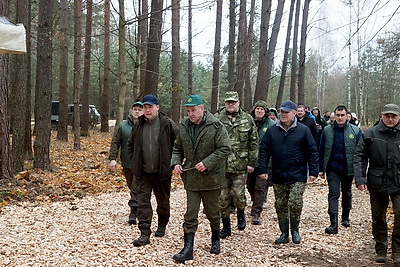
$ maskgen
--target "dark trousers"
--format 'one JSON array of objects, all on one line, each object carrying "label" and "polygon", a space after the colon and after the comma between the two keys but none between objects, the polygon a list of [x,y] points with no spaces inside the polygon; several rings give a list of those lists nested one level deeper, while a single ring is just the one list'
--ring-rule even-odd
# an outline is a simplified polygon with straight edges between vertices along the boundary
[{"label": "dark trousers", "polygon": [[185,234],[190,234],[194,235],[196,233],[198,225],[198,215],[200,206],[200,202],[203,202],[204,211],[209,221],[212,230],[220,230],[220,222],[219,203],[220,189],[215,189],[217,190],[197,191],[186,190],[187,198],[187,208],[186,212],[184,216],[184,221],[183,226]]},{"label": "dark trousers", "polygon": [[270,182],[266,180],[259,178],[259,174],[258,176],[255,172],[248,174],[246,183],[248,192],[249,192],[252,201],[251,216],[258,215],[260,215],[263,209],[263,203],[266,202],[267,198],[268,188],[270,184]]},{"label": "dark trousers", "polygon": [[387,209],[389,202],[389,197],[392,202],[394,213],[394,224],[392,236],[392,253],[400,253],[400,194],[393,195],[389,195],[385,193],[380,193],[369,191],[370,195],[370,200],[372,216],[372,232],[376,243],[375,245],[375,249],[377,253],[386,253],[388,241],[387,240],[388,234],[386,217]]},{"label": "dark trousers", "polygon": [[151,202],[151,192],[153,191],[156,199],[157,205],[158,223],[158,227],[166,226],[169,220],[170,214],[170,200],[171,178],[160,181],[159,173],[155,173],[149,174],[144,172],[141,177],[137,179],[138,199],[138,208],[137,215],[138,221],[138,226],[142,234],[150,237],[151,231],[150,229],[153,212]]},{"label": "dark trousers", "polygon": [[123,172],[126,179],[127,185],[130,190],[130,198],[128,202],[128,204],[132,210],[136,212],[137,210],[138,205],[137,194],[136,182],[136,178],[132,172],[130,168],[123,168]]},{"label": "dark trousers", "polygon": [[350,212],[352,205],[352,193],[351,188],[353,180],[353,176],[342,175],[338,175],[337,173],[328,170],[326,174],[328,183],[329,190],[328,197],[328,214],[338,214],[338,200],[340,196],[340,192],[342,192],[342,211]]}]

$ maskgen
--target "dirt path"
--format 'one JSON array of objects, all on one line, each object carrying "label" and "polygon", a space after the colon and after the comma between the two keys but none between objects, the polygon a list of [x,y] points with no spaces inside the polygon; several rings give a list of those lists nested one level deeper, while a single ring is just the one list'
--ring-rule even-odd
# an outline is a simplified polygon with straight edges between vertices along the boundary
[{"label": "dirt path", "polygon": [[[182,225],[186,198],[184,189],[180,186],[171,193],[171,217],[165,237],[159,238],[151,237],[151,245],[139,248],[133,247],[132,242],[140,234],[136,226],[129,226],[126,222],[128,213],[127,202],[128,192],[102,194],[69,201],[38,204],[23,202],[5,207],[0,216],[0,266],[168,266],[177,265],[171,257],[182,248]],[[254,226],[250,224],[250,207],[245,208],[248,224],[245,231],[239,231],[234,226],[232,236],[221,241],[221,255],[213,255],[209,254],[210,238],[210,231],[208,222],[204,214],[200,214],[200,223],[195,240],[194,260],[187,263],[196,266],[375,266],[374,259],[368,194],[355,189],[351,221],[352,225],[348,230],[341,226],[338,235],[328,236],[323,232],[329,221],[327,214],[327,188],[321,180],[307,186],[300,231],[302,242],[299,246],[292,243],[278,246],[273,244],[279,233],[273,204],[273,192],[268,195],[268,205],[262,215],[262,225]],[[233,225],[236,226],[236,215],[231,215]],[[156,224],[151,227],[155,230]]]}]

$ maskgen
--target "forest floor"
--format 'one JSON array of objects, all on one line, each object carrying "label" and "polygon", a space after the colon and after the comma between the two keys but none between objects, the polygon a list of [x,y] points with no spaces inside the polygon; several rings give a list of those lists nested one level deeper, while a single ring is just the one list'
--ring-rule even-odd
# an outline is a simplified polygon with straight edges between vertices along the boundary
[{"label": "forest floor", "polygon": [[[133,246],[133,240],[141,234],[136,225],[130,225],[126,222],[129,211],[127,203],[129,195],[122,172],[112,173],[108,167],[108,154],[111,134],[92,131],[90,137],[81,138],[82,143],[80,151],[74,151],[73,146],[72,134],[68,143],[57,141],[52,134],[51,151],[52,171],[43,171],[32,169],[31,164],[27,163],[26,171],[18,174],[15,181],[0,181],[0,266],[167,266],[180,265],[172,260],[172,256],[180,251],[183,245],[182,223],[186,205],[186,193],[178,177],[174,177],[171,195],[171,217],[164,237],[158,238],[151,235],[151,245],[137,248]],[[236,229],[236,214],[231,214],[233,235],[221,241],[221,254],[212,256],[209,252],[211,235],[207,218],[200,212],[198,229],[195,239],[194,260],[186,263],[195,266],[394,266],[388,255],[388,264],[378,264],[374,262],[374,243],[372,238],[369,199],[368,194],[353,188],[353,209],[351,213],[351,228],[339,227],[338,235],[326,235],[323,230],[330,224],[327,212],[327,185],[324,180],[319,179],[307,185],[304,197],[304,207],[300,226],[301,244],[274,245],[274,240],[280,235],[273,205],[274,197],[271,189],[268,195],[268,200],[262,215],[262,224],[258,226],[250,225],[250,200],[246,208],[247,226],[243,232]],[[393,228],[393,214],[388,212],[389,228]],[[154,213],[152,231],[156,229],[157,215]],[[156,201],[152,198],[153,208]]]}]

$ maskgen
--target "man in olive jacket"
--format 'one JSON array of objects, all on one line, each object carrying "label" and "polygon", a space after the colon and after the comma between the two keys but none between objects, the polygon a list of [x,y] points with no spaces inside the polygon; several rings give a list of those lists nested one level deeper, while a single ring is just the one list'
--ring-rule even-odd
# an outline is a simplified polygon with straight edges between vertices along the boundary
[{"label": "man in olive jacket", "polygon": [[171,166],[176,174],[180,174],[183,180],[187,195],[187,210],[184,216],[184,221],[183,225],[184,233],[184,248],[172,258],[180,262],[193,259],[193,251],[194,237],[198,224],[198,214],[201,200],[203,203],[204,211],[210,223],[212,232],[212,239],[210,253],[215,254],[220,254],[220,218],[218,201],[222,182],[225,178],[225,162],[230,152],[230,144],[227,132],[223,124],[209,112],[205,111],[202,98],[198,95],[191,95],[187,97],[185,105],[188,115],[181,123],[178,136],[175,142],[171,162]]},{"label": "man in olive jacket", "polygon": [[166,226],[169,220],[170,214],[170,195],[172,172],[169,164],[171,159],[172,151],[173,146],[178,129],[175,123],[164,114],[159,111],[160,107],[158,98],[153,95],[145,95],[142,100],[143,104],[144,115],[140,117],[138,122],[133,126],[132,131],[127,143],[128,152],[130,156],[132,170],[137,179],[138,208],[137,213],[138,223],[138,227],[141,232],[141,236],[134,240],[134,246],[143,246],[150,243],[151,225],[153,212],[151,202],[151,194],[153,190],[157,203],[158,227],[155,236],[160,237],[165,235]]},{"label": "man in olive jacket", "polygon": [[392,237],[392,257],[397,267],[400,263],[400,122],[400,109],[398,105],[392,104],[388,104],[383,107],[381,114],[381,119],[377,125],[367,130],[358,144],[354,156],[354,173],[356,185],[359,190],[369,191],[372,217],[372,232],[375,242],[376,262],[382,263],[386,262],[388,243],[388,231],[386,219],[387,207],[391,199],[394,213],[394,223]]}]

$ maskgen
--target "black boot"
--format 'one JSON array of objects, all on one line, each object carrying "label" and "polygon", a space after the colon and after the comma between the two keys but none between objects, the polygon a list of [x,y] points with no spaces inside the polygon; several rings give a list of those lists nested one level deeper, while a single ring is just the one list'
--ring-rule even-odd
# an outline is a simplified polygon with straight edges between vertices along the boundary
[{"label": "black boot", "polygon": [[325,229],[325,233],[330,234],[337,234],[338,232],[338,214],[330,213],[329,212],[330,220],[330,226]]},{"label": "black boot", "polygon": [[349,212],[348,210],[343,210],[342,215],[342,226],[346,227],[350,227]]},{"label": "black boot", "polygon": [[137,239],[135,239],[133,243],[135,247],[145,246],[146,245],[150,243],[150,237],[146,235],[145,235],[142,233],[140,237]]},{"label": "black boot", "polygon": [[220,252],[220,230],[212,230],[211,246],[210,253],[213,254],[219,254]]},{"label": "black boot", "polygon": [[183,263],[187,260],[193,260],[193,253],[194,239],[194,235],[192,234],[185,234],[184,237],[184,246],[182,250],[177,254],[173,256],[173,259],[179,262]]},{"label": "black boot", "polygon": [[298,244],[302,241],[301,240],[299,233],[299,230],[300,216],[291,216],[290,219],[290,223],[292,239],[293,243]]},{"label": "black boot", "polygon": [[246,210],[242,209],[237,209],[237,226],[239,230],[244,230],[246,226],[246,221],[244,211]]},{"label": "black boot", "polygon": [[128,222],[128,223],[132,225],[132,224],[135,225],[137,224],[136,218],[137,208],[135,207],[131,207],[131,211],[129,215]]},{"label": "black boot", "polygon": [[289,220],[287,219],[279,219],[279,227],[281,231],[281,233],[280,237],[276,240],[275,239],[275,244],[284,244],[289,242]]},{"label": "black boot", "polygon": [[222,238],[226,238],[227,236],[231,236],[231,228],[230,217],[222,217],[223,228],[220,232],[220,237]]}]

